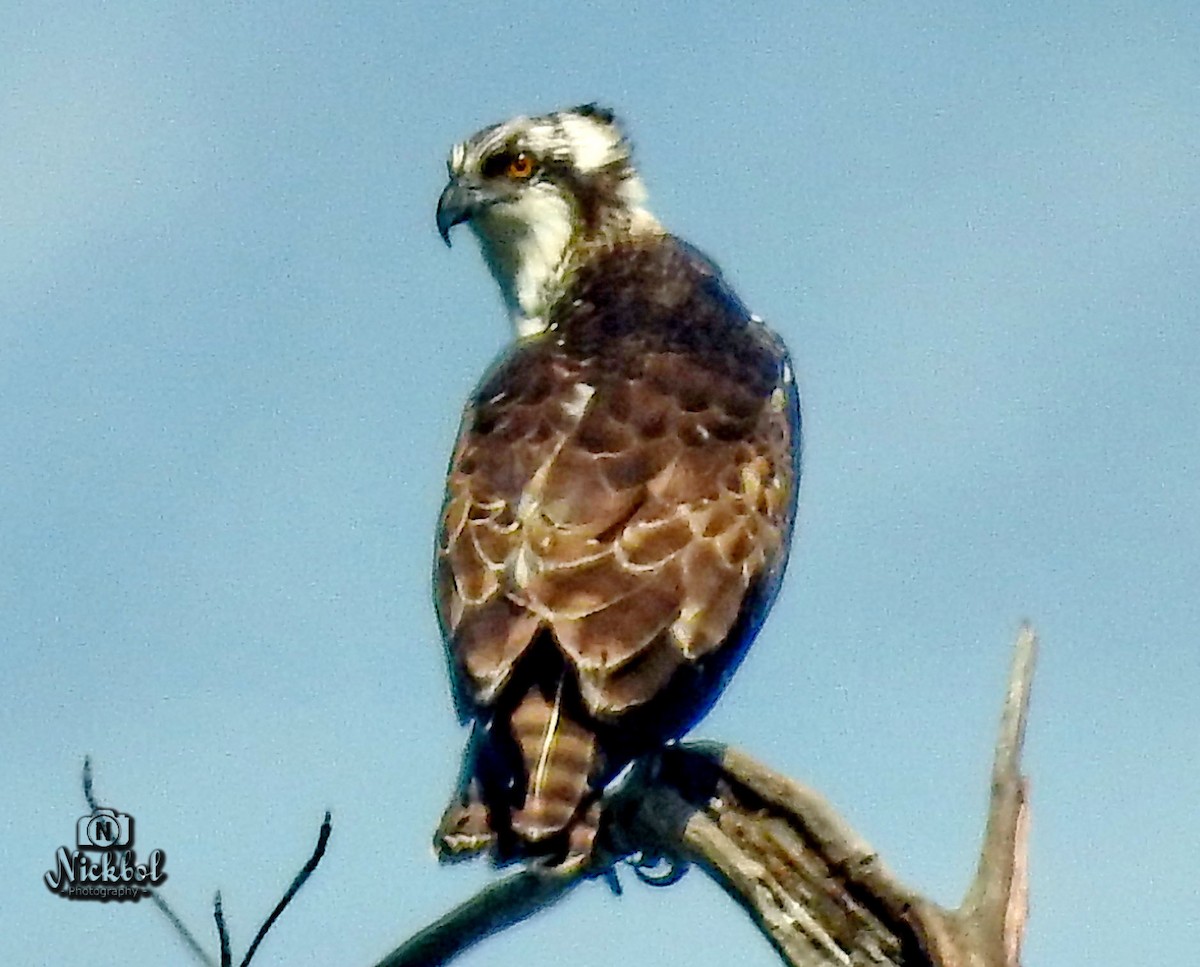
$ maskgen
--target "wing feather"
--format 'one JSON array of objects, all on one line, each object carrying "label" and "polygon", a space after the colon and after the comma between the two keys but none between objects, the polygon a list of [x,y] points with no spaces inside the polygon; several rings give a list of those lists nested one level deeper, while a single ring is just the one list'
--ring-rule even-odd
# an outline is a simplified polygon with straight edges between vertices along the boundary
[{"label": "wing feather", "polygon": [[[441,565],[454,579],[441,582],[441,611],[451,618],[452,650],[471,682],[474,701],[489,705],[540,626],[547,629],[577,674],[589,675],[586,704],[597,715],[653,698],[654,687],[630,687],[642,660],[653,682],[682,661],[694,662],[720,647],[734,625],[751,586],[782,554],[792,482],[788,416],[761,391],[755,398],[740,382],[724,380],[682,353],[665,353],[646,359],[641,380],[574,370],[569,385],[536,379],[532,402],[509,393],[466,427],[454,461],[444,520]],[[534,446],[522,430],[523,450],[511,450],[515,428],[543,427],[555,424]],[[523,480],[514,482],[504,452],[522,467]],[[586,406],[578,407],[580,381],[589,379]],[[561,414],[576,404],[573,420],[549,419],[545,414]],[[647,650],[677,652],[651,660],[641,657]]]}]

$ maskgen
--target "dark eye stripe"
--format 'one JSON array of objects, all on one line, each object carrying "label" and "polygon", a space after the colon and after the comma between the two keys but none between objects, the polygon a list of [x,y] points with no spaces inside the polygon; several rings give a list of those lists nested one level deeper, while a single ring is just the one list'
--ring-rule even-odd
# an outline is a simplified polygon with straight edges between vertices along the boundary
[{"label": "dark eye stripe", "polygon": [[481,166],[481,174],[486,178],[490,178],[502,176],[516,156],[516,153],[510,150],[503,150],[494,153],[485,158]]}]

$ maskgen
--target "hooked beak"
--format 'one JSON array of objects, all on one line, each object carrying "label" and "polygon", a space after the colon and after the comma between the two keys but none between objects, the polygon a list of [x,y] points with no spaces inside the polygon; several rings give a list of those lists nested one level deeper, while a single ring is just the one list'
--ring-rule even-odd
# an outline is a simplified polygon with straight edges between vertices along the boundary
[{"label": "hooked beak", "polygon": [[450,231],[455,225],[468,220],[478,213],[486,204],[479,189],[461,183],[456,179],[451,179],[439,198],[436,211],[436,222],[439,233],[448,247],[451,245]]}]

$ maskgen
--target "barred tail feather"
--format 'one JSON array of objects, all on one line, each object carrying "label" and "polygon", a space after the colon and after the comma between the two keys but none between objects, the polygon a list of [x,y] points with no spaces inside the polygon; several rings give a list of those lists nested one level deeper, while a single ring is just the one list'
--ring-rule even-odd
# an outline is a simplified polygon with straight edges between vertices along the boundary
[{"label": "barred tail feather", "polygon": [[560,678],[554,694],[548,699],[537,686],[531,687],[513,711],[510,722],[513,737],[519,747],[525,770],[525,793],[523,805],[511,814],[512,829],[520,839],[530,843],[539,843],[565,830],[571,823],[589,789],[589,780],[596,758],[596,740],[594,735],[566,714],[563,701],[563,679]]}]

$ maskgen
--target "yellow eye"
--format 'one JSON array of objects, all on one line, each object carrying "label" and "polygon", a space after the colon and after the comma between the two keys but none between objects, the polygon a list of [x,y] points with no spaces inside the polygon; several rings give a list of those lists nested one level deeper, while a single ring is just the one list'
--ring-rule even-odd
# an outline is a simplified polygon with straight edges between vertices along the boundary
[{"label": "yellow eye", "polygon": [[533,173],[534,167],[533,159],[524,151],[511,156],[505,170],[507,177],[518,180],[528,179]]}]

